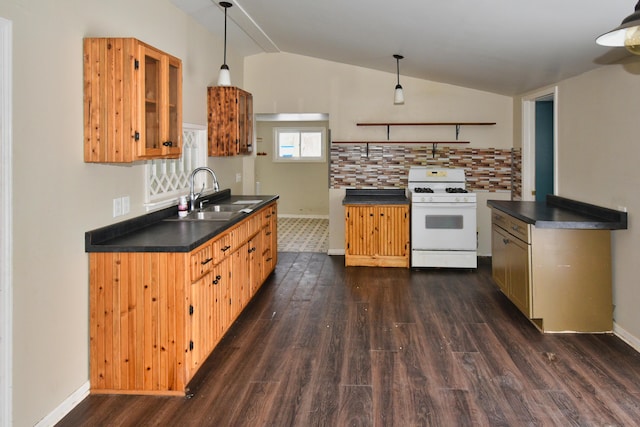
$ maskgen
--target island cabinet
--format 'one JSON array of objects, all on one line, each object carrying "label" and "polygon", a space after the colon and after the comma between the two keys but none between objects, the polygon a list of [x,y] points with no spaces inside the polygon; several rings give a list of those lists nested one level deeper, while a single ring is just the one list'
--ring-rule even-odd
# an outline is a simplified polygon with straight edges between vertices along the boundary
[{"label": "island cabinet", "polygon": [[207,99],[208,103],[208,140],[209,156],[229,156],[250,154],[253,144],[253,99],[251,93],[236,87],[218,87],[208,87]]},{"label": "island cabinet", "polygon": [[85,38],[84,44],[84,162],[130,163],[139,160],[180,157],[182,144],[182,65],[181,60],[133,38]]},{"label": "island cabinet", "polygon": [[385,204],[381,205],[353,205],[345,204],[345,266],[354,266],[409,267],[409,205],[404,204],[398,205]]},{"label": "island cabinet", "polygon": [[[583,223],[573,222],[558,223],[543,221],[528,223],[499,209],[492,208],[492,276],[500,290],[512,301],[515,306],[543,332],[611,332],[613,327],[610,229],[598,229],[590,222]],[[517,207],[526,206],[530,202],[520,202]],[[538,212],[543,211],[539,206],[531,211]],[[559,216],[556,210],[552,216]],[[573,215],[564,213],[568,217]]]},{"label": "island cabinet", "polygon": [[275,229],[276,206],[273,202],[190,252],[90,252],[90,380],[92,393],[154,394],[161,395],[185,395],[190,380],[274,268],[273,253],[277,252],[276,242],[268,232]]}]

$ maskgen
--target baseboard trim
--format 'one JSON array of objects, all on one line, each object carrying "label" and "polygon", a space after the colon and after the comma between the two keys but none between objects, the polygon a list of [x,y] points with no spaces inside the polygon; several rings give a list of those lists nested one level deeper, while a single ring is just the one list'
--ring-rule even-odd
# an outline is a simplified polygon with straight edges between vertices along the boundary
[{"label": "baseboard trim", "polygon": [[45,417],[37,423],[35,427],[48,427],[53,426],[61,420],[83,400],[89,395],[90,389],[90,383],[88,381],[79,388],[66,399],[61,404]]},{"label": "baseboard trim", "polygon": [[614,322],[614,329],[613,331],[616,336],[625,342],[629,345],[635,350],[640,353],[640,339],[639,339]]},{"label": "baseboard trim", "polygon": [[336,256],[345,255],[345,250],[343,249],[329,249],[327,253],[327,254],[331,256],[334,255]]}]

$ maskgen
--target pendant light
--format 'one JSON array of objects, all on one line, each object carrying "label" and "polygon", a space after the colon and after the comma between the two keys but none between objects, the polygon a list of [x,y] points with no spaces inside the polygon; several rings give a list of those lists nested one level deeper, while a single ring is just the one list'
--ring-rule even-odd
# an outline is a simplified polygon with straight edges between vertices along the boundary
[{"label": "pendant light", "polygon": [[396,59],[397,63],[397,84],[395,88],[394,97],[394,104],[396,105],[400,105],[404,104],[404,98],[403,89],[401,85],[400,86],[399,75],[399,60],[405,58],[401,55],[395,54],[392,56]]},{"label": "pendant light", "polygon": [[624,47],[633,54],[640,55],[640,2],[639,0],[635,7],[635,12],[625,18],[619,26],[600,36],[596,39],[596,43],[603,46],[618,47]]},{"label": "pendant light", "polygon": [[220,69],[218,80],[218,86],[231,86],[230,74],[228,65],[226,63],[227,37],[227,9],[232,6],[232,4],[224,1],[219,3],[220,6],[224,8],[225,12],[224,41],[224,62]]}]

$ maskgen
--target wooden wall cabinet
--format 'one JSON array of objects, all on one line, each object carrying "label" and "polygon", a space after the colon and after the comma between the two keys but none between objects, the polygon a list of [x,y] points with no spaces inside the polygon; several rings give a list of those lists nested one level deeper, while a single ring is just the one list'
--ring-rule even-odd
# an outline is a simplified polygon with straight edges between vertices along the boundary
[{"label": "wooden wall cabinet", "polygon": [[[90,380],[92,393],[148,394],[159,395],[184,395],[190,380],[276,266],[271,254],[277,252],[277,241],[264,231],[273,229],[277,216],[277,205],[273,203],[252,215],[223,234],[216,237],[188,253],[106,253],[90,252]],[[265,253],[272,260],[266,263]]]},{"label": "wooden wall cabinet", "polygon": [[117,163],[128,163],[140,160],[160,158],[177,158],[181,155],[182,139],[182,65],[181,60],[133,38],[85,38],[84,44],[84,162]]},{"label": "wooden wall cabinet", "polygon": [[538,228],[496,209],[492,209],[492,274],[501,291],[543,332],[610,332],[613,328],[613,305],[612,300],[610,230],[546,228]]},{"label": "wooden wall cabinet", "polygon": [[208,138],[209,156],[229,156],[250,154],[253,144],[253,99],[251,93],[236,87],[217,87],[208,87]]},{"label": "wooden wall cabinet", "polygon": [[410,258],[409,231],[409,205],[345,205],[345,266],[352,266],[409,267]]}]

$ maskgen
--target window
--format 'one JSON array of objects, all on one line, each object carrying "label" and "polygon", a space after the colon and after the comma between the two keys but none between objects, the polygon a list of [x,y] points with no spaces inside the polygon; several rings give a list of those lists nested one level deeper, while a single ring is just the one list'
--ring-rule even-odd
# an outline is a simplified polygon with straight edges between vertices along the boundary
[{"label": "window", "polygon": [[[189,190],[188,176],[196,167],[207,166],[207,132],[206,127],[197,125],[183,124],[183,139],[182,156],[178,159],[161,159],[151,160],[146,163],[145,170],[146,197],[145,206],[148,211],[168,206],[177,202],[179,196],[187,194]],[[198,174],[194,183],[196,190],[201,188],[206,178],[205,174]]]},{"label": "window", "polygon": [[326,162],[326,130],[323,128],[274,128],[274,161],[279,162]]}]

